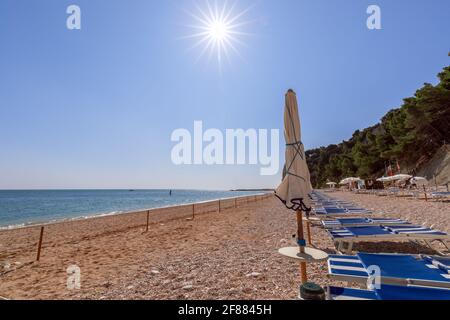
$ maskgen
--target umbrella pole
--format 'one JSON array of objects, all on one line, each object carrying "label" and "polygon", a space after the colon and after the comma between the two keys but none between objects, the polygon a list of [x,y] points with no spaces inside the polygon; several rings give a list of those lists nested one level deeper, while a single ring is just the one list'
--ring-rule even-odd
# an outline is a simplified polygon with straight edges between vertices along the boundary
[{"label": "umbrella pole", "polygon": [[310,244],[312,247],[313,243],[312,245],[311,227],[311,224],[309,220],[307,220],[307,233],[309,246]]},{"label": "umbrella pole", "polygon": [[[299,245],[299,249],[301,254],[305,253],[305,246],[300,244],[305,242],[304,238],[303,223],[302,211],[298,209],[297,214],[298,234]],[[307,274],[306,263],[301,261],[300,266],[301,281],[303,285],[303,283],[307,282]]]}]

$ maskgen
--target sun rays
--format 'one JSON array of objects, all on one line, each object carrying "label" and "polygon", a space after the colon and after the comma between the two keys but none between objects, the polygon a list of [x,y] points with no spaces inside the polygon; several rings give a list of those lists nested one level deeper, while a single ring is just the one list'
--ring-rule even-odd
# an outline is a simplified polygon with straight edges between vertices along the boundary
[{"label": "sun rays", "polygon": [[238,48],[246,45],[242,39],[250,35],[242,30],[244,26],[249,24],[250,20],[244,20],[246,14],[252,7],[239,11],[237,9],[237,0],[231,6],[227,1],[223,1],[223,5],[219,5],[216,1],[205,0],[203,8],[197,4],[195,12],[187,12],[195,23],[187,26],[195,31],[191,34],[182,38],[187,39],[195,39],[194,45],[190,47],[190,50],[199,49],[199,54],[197,58],[197,62],[208,55],[208,61],[215,59],[221,70],[224,60],[231,64],[230,58],[232,54],[241,57]]}]

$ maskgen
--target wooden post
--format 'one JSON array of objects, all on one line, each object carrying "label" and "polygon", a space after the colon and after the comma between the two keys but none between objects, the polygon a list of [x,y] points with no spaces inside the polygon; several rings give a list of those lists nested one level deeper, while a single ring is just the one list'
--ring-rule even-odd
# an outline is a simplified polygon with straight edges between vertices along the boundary
[{"label": "wooden post", "polygon": [[426,186],[424,184],[423,188],[424,188],[425,199],[428,203],[428,199],[426,190]]},{"label": "wooden post", "polygon": [[[304,241],[303,220],[302,211],[298,209],[297,213],[298,233],[298,238],[299,242],[303,242]],[[303,284],[308,281],[307,280],[307,274],[306,263],[301,261],[300,265],[301,283]],[[305,248],[304,246],[299,244],[299,247],[300,253],[305,253]]]},{"label": "wooden post", "polygon": [[312,244],[311,229],[311,224],[309,220],[307,222],[307,230],[308,242],[311,246]]},{"label": "wooden post", "polygon": [[40,236],[38,244],[37,255],[36,261],[39,261],[40,259],[42,245],[43,239],[44,230],[44,226],[42,226],[40,232]]},{"label": "wooden post", "polygon": [[221,213],[221,202],[219,198],[218,205],[219,209],[219,213]]},{"label": "wooden post", "polygon": [[196,219],[195,218],[195,204],[193,204],[192,207],[192,220]]},{"label": "wooden post", "polygon": [[234,207],[237,208],[237,198],[235,198],[234,201]]},{"label": "wooden post", "polygon": [[149,220],[150,210],[147,211],[146,222],[146,231],[144,232],[148,233],[149,229]]}]

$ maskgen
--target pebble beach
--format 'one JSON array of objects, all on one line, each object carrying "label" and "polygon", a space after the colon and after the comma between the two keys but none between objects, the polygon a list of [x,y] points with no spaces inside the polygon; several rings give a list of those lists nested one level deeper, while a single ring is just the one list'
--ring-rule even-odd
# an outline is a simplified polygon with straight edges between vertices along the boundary
[{"label": "pebble beach", "polygon": [[[197,216],[193,219],[178,218],[161,222],[152,221],[147,234],[139,216],[131,214],[122,217],[108,216],[95,219],[57,223],[46,228],[40,262],[35,262],[36,246],[40,227],[0,231],[0,297],[8,299],[157,299],[224,299],[252,300],[257,299],[293,300],[297,298],[300,277],[298,263],[279,255],[278,249],[288,246],[295,246],[294,236],[297,228],[295,214],[285,208],[277,198],[271,197],[255,202],[243,203],[236,208],[226,208],[220,212],[210,212]],[[450,203],[438,202],[426,202],[421,200],[339,192],[335,192],[331,196],[350,201],[374,212],[375,216],[408,219],[411,223],[430,225],[441,231],[450,232]],[[370,252],[435,253],[432,249],[413,243],[367,243],[356,246],[354,250]],[[312,245],[331,254],[336,253],[333,243],[325,230],[317,225],[312,225]],[[308,279],[322,286],[342,284],[328,280],[326,262],[308,265]],[[80,289],[68,289],[67,284],[68,277],[67,268],[76,265],[81,273]],[[440,243],[433,243],[433,250],[446,251]]]}]

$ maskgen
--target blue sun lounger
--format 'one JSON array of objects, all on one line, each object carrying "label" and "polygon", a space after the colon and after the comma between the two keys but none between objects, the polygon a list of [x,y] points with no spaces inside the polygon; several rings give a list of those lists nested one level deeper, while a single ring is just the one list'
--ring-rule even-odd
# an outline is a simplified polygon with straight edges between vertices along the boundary
[{"label": "blue sun lounger", "polygon": [[435,192],[431,193],[432,198],[438,200],[450,200],[450,192]]},{"label": "blue sun lounger", "polygon": [[408,225],[412,225],[407,221],[399,219],[379,218],[360,218],[354,217],[356,218],[341,218],[334,220],[322,220],[322,224],[324,228],[329,229],[348,227],[376,226],[383,226]]},{"label": "blue sun lounger", "polygon": [[424,287],[387,285],[381,285],[381,288],[376,290],[364,290],[348,288],[332,287],[327,287],[327,299],[330,300],[401,300],[450,300],[450,289]]},{"label": "blue sun lounger", "polygon": [[[416,241],[423,240],[430,248],[431,246],[429,242],[436,240],[441,241],[448,250],[449,248],[446,243],[449,239],[448,234],[432,229],[421,226],[409,225],[405,225],[403,226],[375,226],[353,227],[342,228],[327,230],[334,242],[339,252],[351,253],[353,244],[359,242],[393,241]],[[346,243],[347,245],[347,249],[343,250]]]},{"label": "blue sun lounger", "polygon": [[446,288],[450,290],[450,257],[436,257],[423,255],[419,256],[395,254],[376,254],[360,253],[354,256],[332,255],[329,257],[328,266],[329,277],[335,280],[364,284],[368,284],[369,277],[374,276],[369,269],[374,266],[380,270],[379,279],[381,284],[408,286],[420,286]]},{"label": "blue sun lounger", "polygon": [[371,211],[365,209],[359,208],[350,208],[326,207],[319,207],[314,210],[316,216],[323,219],[332,217],[336,218],[337,217],[341,217],[358,215],[371,214]]}]

